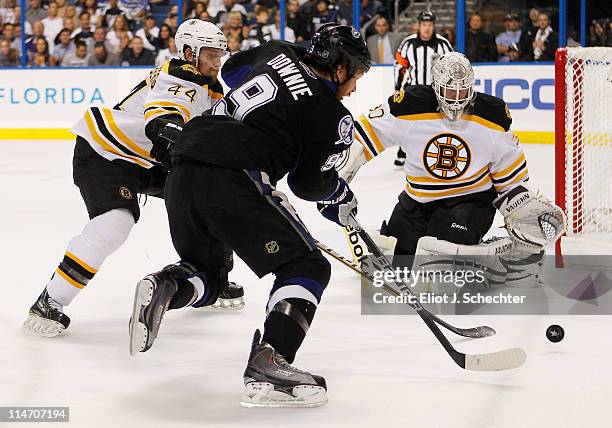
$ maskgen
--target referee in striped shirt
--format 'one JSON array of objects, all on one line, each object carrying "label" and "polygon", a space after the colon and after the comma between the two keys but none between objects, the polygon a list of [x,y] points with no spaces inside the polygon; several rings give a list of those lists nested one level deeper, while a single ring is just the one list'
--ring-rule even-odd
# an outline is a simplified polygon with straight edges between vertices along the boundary
[{"label": "referee in striped shirt", "polygon": [[[440,55],[454,50],[449,41],[435,32],[435,24],[436,18],[433,12],[427,10],[420,13],[417,18],[418,24],[418,32],[407,37],[401,42],[395,55],[396,59],[394,70],[395,86],[396,92],[408,85],[416,85],[420,84],[431,85],[432,81],[431,69],[434,54]],[[405,160],[405,154],[400,148],[394,164],[399,167],[403,167]]]}]

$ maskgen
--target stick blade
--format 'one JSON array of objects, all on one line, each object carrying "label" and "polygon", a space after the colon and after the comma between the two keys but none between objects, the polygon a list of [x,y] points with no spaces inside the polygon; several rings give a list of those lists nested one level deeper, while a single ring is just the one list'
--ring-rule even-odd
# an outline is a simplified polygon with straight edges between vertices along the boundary
[{"label": "stick blade", "polygon": [[459,335],[464,337],[475,338],[481,338],[493,336],[496,334],[496,331],[492,328],[488,326],[478,326],[480,327],[468,328],[467,329],[461,328],[455,328],[450,330]]},{"label": "stick blade", "polygon": [[513,348],[492,353],[469,355],[465,355],[465,369],[475,371],[497,371],[508,370],[520,367],[525,363],[527,357],[525,351],[520,348]]}]

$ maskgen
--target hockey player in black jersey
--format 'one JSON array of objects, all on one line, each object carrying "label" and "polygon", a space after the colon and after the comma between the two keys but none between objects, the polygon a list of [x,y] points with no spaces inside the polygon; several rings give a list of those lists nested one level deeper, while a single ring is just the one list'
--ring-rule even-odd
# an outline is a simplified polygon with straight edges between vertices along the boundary
[{"label": "hockey player in black jersey", "polygon": [[[79,187],[90,219],[80,234],[71,239],[63,258],[37,300],[31,307],[24,325],[25,329],[46,337],[57,336],[69,326],[70,319],[63,311],[96,274],[104,261],[125,242],[140,215],[138,193],[162,197],[169,163],[168,142],[160,136],[160,131],[173,132],[192,118],[209,109],[222,96],[223,88],[216,78],[227,43],[224,34],[213,24],[198,20],[189,20],[182,24],[177,31],[176,40],[179,56],[152,70],[125,98],[112,108],[90,107],[71,131],[77,135],[73,163],[74,182]],[[228,303],[241,300],[242,288],[228,284],[223,293]],[[231,251],[226,256],[228,268],[231,262]]]},{"label": "hockey player in black jersey", "polygon": [[316,202],[322,215],[341,225],[346,225],[350,214],[356,211],[357,201],[346,182],[339,178],[334,166],[341,154],[352,142],[353,118],[339,100],[355,91],[357,80],[371,67],[368,51],[360,34],[347,25],[327,24],[316,33],[309,50],[290,43],[274,41],[231,57],[222,68],[222,78],[232,89],[213,109],[211,115],[197,118],[187,124],[173,151],[173,166],[166,185],[166,201],[173,243],[182,260],[198,270],[189,274],[173,265],[142,279],[137,286],[133,312],[130,347],[132,353],[148,350],[153,344],[165,309],[194,305],[209,305],[216,299],[220,285],[218,271],[223,265],[223,253],[229,245],[259,277],[273,272],[275,279],[267,305],[263,336],[256,332],[244,377],[246,391],[241,401],[243,406],[322,406],[327,401],[325,379],[291,367],[297,351],[305,337],[330,276],[330,265],[317,248],[313,239],[284,194],[274,187],[285,174],[294,194],[303,199]]}]

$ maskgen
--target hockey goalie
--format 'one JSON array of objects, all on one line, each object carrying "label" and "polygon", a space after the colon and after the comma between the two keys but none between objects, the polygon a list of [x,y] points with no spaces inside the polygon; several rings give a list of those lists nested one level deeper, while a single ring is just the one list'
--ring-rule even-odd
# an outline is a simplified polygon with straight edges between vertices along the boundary
[{"label": "hockey goalie", "polygon": [[[468,260],[480,259],[486,266],[486,280],[478,285],[486,288],[503,285],[513,287],[537,287],[545,247],[560,237],[565,229],[565,216],[561,209],[528,187],[527,182],[529,177],[526,159],[518,139],[510,130],[512,118],[505,102],[497,97],[474,91],[474,74],[470,62],[463,54],[451,52],[434,59],[432,67],[433,84],[411,86],[389,98],[386,104],[375,107],[355,121],[354,140],[347,159],[339,169],[341,175],[349,182],[360,167],[390,147],[400,146],[407,155],[405,165],[406,185],[388,221],[383,222],[380,235],[392,237],[394,262],[398,266],[400,256],[416,255],[412,269],[449,270],[465,269]],[[508,237],[491,239],[483,243],[483,238],[492,226],[496,209],[503,215]],[[448,291],[435,281],[418,281],[414,291],[441,294]]]}]

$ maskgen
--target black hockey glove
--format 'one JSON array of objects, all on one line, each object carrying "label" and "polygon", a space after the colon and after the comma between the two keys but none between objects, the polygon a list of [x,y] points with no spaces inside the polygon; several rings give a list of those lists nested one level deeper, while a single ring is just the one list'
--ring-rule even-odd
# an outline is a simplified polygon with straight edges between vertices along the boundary
[{"label": "black hockey glove", "polygon": [[317,208],[322,215],[327,219],[336,223],[342,226],[347,226],[349,223],[349,218],[350,214],[357,215],[357,199],[344,179],[339,178],[338,186],[334,193],[325,199],[317,203]]},{"label": "black hockey glove", "polygon": [[171,167],[171,157],[170,155],[172,146],[178,139],[183,128],[180,124],[162,119],[161,118],[158,127],[157,138],[152,141],[153,145],[150,154],[156,161],[160,163],[164,171],[169,171]]}]

